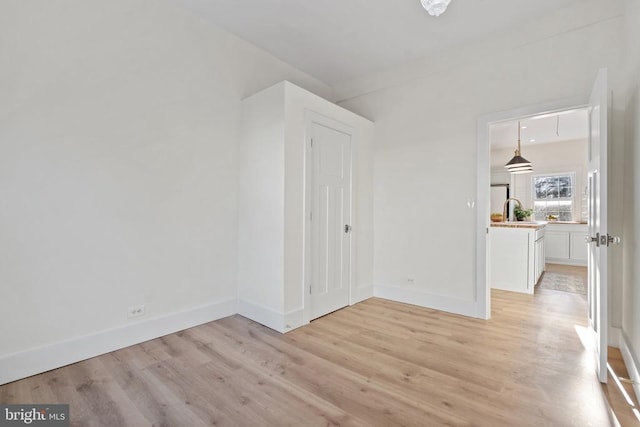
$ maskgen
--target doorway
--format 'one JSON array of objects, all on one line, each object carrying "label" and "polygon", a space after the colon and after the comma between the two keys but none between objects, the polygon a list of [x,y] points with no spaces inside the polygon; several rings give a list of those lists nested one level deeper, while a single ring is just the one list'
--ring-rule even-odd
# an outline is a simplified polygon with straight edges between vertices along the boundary
[{"label": "doorway", "polygon": [[[488,319],[491,315],[491,289],[488,264],[490,260],[487,246],[489,233],[488,220],[490,213],[489,189],[492,183],[491,178],[492,167],[491,144],[492,140],[491,127],[498,126],[508,142],[501,142],[505,149],[515,149],[517,142],[517,126],[518,120],[555,115],[563,112],[589,108],[583,97],[560,100],[543,104],[523,107],[512,110],[485,115],[478,119],[478,145],[477,218],[477,236],[476,241],[477,269],[476,288],[478,317]],[[520,185],[508,172],[503,175],[504,184],[509,184],[511,197],[518,197],[518,187],[522,193],[524,187],[521,180]],[[510,160],[506,158],[493,162],[502,166]],[[527,156],[526,145],[523,151],[523,158]],[[509,156],[513,156],[512,150]]]},{"label": "doorway", "polygon": [[490,171],[490,128],[491,124],[527,117],[542,116],[582,108],[588,108],[589,124],[588,153],[588,234],[585,239],[588,244],[588,280],[589,332],[593,344],[598,379],[605,384],[607,380],[607,345],[608,313],[607,309],[608,289],[607,277],[608,265],[607,247],[612,243],[618,243],[619,239],[608,234],[607,207],[607,159],[609,130],[608,115],[610,104],[606,69],[600,69],[598,73],[588,100],[567,100],[483,116],[478,121],[478,129],[477,234],[477,309],[486,318],[491,317],[491,298],[490,269],[487,265],[489,258],[487,244],[491,241],[486,237],[489,233],[488,218],[488,191]]},{"label": "doorway", "polygon": [[[489,241],[493,242],[488,254],[489,285],[493,288],[504,289],[531,294],[540,289],[539,284],[559,290],[572,289],[581,290],[583,286],[582,275],[551,273],[546,277],[541,277],[547,263],[587,268],[587,246],[584,239],[587,233],[587,191],[589,124],[589,108],[574,108],[497,122],[489,124],[491,176],[490,180],[491,198],[490,209],[492,222],[488,231]],[[520,159],[533,163],[533,169],[522,173],[511,173],[504,167],[514,156],[514,148],[518,151]],[[535,234],[522,234],[524,226],[537,229]],[[505,187],[509,189],[508,193],[494,191]],[[524,222],[516,221],[516,216],[524,216]],[[512,256],[511,263],[505,260]]]}]

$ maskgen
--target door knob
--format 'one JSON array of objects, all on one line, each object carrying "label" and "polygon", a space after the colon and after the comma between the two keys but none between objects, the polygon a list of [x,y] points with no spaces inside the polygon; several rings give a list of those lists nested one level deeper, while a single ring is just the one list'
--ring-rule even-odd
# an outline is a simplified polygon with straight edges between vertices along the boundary
[{"label": "door knob", "polygon": [[591,243],[595,242],[597,246],[602,246],[619,245],[621,242],[621,238],[619,237],[610,236],[609,234],[603,235],[605,234],[601,235],[597,232],[595,237],[585,236],[586,243]]},{"label": "door knob", "polygon": [[595,237],[589,236],[585,236],[585,241],[587,244],[595,242],[598,247],[600,243],[600,236],[597,232]]},{"label": "door knob", "polygon": [[607,246],[612,245],[610,244],[618,245],[621,243],[621,239],[622,238],[618,237],[611,236],[607,234]]}]

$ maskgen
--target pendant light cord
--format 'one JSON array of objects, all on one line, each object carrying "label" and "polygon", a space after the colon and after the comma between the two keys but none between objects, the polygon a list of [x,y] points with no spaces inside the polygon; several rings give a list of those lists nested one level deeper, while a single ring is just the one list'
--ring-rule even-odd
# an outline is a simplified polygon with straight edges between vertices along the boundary
[{"label": "pendant light cord", "polygon": [[521,154],[521,125],[519,120],[518,123],[518,145],[516,155],[520,156]]}]

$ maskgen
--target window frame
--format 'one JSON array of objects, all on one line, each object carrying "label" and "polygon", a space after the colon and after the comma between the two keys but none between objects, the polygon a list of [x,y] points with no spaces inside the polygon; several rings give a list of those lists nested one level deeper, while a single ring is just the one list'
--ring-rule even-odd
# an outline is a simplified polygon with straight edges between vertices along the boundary
[{"label": "window frame", "polygon": [[[574,171],[570,172],[539,173],[531,176],[531,198],[534,211],[533,215],[536,220],[538,220],[538,214],[540,211],[536,209],[536,202],[542,202],[546,203],[553,202],[570,202],[570,211],[569,209],[570,217],[567,219],[560,219],[560,210],[558,210],[558,220],[565,221],[573,221],[575,214],[574,210],[576,201],[576,179],[577,173]],[[537,198],[536,187],[536,178],[540,177],[569,177],[570,179],[571,197],[564,197],[541,199]],[[542,220],[547,220],[548,212]]]}]

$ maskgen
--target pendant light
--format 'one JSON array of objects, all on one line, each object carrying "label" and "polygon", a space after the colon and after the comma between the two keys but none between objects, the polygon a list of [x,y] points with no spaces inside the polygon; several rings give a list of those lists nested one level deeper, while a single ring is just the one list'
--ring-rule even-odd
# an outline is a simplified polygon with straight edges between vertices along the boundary
[{"label": "pendant light", "polygon": [[448,6],[451,0],[421,0],[421,4],[427,11],[430,15],[435,17],[439,16],[444,13]]},{"label": "pendant light", "polygon": [[532,163],[525,159],[521,156],[520,133],[521,128],[520,121],[518,121],[518,144],[516,148],[514,157],[504,166],[508,171],[513,174],[519,174],[532,173],[533,169],[531,164]]}]

